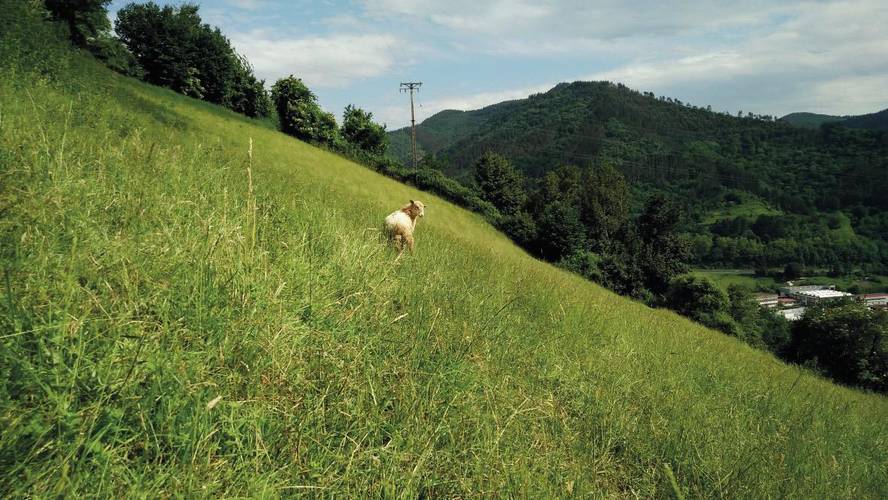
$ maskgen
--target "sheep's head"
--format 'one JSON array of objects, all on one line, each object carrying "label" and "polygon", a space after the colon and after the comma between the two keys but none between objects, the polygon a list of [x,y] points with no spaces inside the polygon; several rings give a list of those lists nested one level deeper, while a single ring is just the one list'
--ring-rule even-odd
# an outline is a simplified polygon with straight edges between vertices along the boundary
[{"label": "sheep's head", "polygon": [[410,202],[402,207],[401,211],[409,215],[413,219],[424,216],[424,211],[425,205],[420,201],[409,200]]}]

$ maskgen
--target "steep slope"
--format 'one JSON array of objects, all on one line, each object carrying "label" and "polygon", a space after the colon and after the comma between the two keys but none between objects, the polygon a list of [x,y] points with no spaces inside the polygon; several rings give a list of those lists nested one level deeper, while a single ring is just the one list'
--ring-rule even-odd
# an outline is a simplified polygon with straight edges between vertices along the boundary
[{"label": "steep slope", "polygon": [[[887,493],[886,398],[839,387],[666,311],[648,309],[527,256],[477,216],[219,108],[114,75],[81,56],[57,53],[46,39],[39,60],[28,55],[13,28],[0,43],[0,122],[3,287],[0,344],[0,491],[5,496],[267,496],[306,493],[349,496],[510,494],[523,495],[885,498]],[[404,200],[416,197],[428,202],[427,216],[418,227],[418,252],[397,262],[377,236],[381,217]]]}]

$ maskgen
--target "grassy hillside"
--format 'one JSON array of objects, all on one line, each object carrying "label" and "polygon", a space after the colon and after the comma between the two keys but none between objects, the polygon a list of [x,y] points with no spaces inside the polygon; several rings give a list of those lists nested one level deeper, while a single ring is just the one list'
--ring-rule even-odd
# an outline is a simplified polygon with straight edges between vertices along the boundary
[{"label": "grassy hillside", "polygon": [[[0,491],[1,496],[276,496],[302,493],[345,496],[514,494],[520,496],[691,496],[884,498],[888,494],[887,399],[840,387],[666,311],[651,310],[529,257],[475,215],[214,106],[117,76],[86,59],[57,47],[31,14],[30,25],[10,24],[0,43],[0,196],[3,280],[0,301]],[[399,260],[378,240],[381,217],[410,197],[427,201],[427,216],[419,223],[416,255]],[[27,47],[42,47],[33,59]]]}]

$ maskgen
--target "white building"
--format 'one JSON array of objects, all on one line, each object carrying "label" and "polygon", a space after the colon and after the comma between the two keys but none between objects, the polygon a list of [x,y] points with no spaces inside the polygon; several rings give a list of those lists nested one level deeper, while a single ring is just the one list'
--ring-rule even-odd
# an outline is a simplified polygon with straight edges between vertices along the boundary
[{"label": "white building", "polygon": [[795,298],[800,302],[805,305],[848,299],[852,297],[852,294],[830,289],[824,289],[822,290],[818,290],[802,291],[798,292]]},{"label": "white building", "polygon": [[865,294],[860,296],[862,299],[865,305],[871,308],[888,308],[888,293],[878,293],[874,294]]},{"label": "white building", "polygon": [[777,294],[772,294],[762,293],[760,294],[756,294],[755,297],[756,302],[762,307],[767,308],[778,308],[779,298]]},{"label": "white building", "polygon": [[781,288],[781,295],[792,297],[801,305],[809,305],[819,303],[845,300],[851,298],[852,294],[836,290],[834,285],[809,285],[807,286],[794,286]]},{"label": "white building", "polygon": [[777,314],[781,316],[790,321],[796,321],[802,318],[806,309],[805,307],[795,307],[797,308],[784,309],[776,311]]}]

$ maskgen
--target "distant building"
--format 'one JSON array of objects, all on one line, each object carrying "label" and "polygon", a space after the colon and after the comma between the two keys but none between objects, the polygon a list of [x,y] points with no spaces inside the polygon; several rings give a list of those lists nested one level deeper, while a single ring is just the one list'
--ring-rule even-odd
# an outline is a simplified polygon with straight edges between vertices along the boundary
[{"label": "distant building", "polygon": [[782,287],[778,290],[781,296],[793,296],[798,293],[806,291],[827,290],[835,290],[835,285],[812,285],[792,286],[792,282],[788,282],[788,286]]},{"label": "distant building", "polygon": [[778,299],[778,307],[783,308],[790,308],[796,306],[797,302],[795,298],[786,296],[780,296]]},{"label": "distant building", "polygon": [[853,295],[849,293],[835,290],[830,290],[816,290],[799,292],[795,298],[800,302],[806,305],[850,299]]},{"label": "distant building", "polygon": [[852,294],[835,290],[835,286],[831,285],[827,286],[823,285],[809,285],[807,286],[795,286],[780,288],[781,294],[794,299],[800,304],[807,305],[844,300],[852,297]]},{"label": "distant building", "polygon": [[888,293],[878,293],[874,294],[865,294],[857,296],[863,301],[865,305],[871,308],[888,308]]},{"label": "distant building", "polygon": [[796,321],[802,318],[806,309],[805,307],[795,307],[797,308],[782,309],[777,311],[777,314],[781,316],[790,321]]},{"label": "distant building", "polygon": [[758,304],[762,307],[769,308],[777,308],[779,303],[779,298],[777,294],[760,293],[755,295],[755,299]]}]

